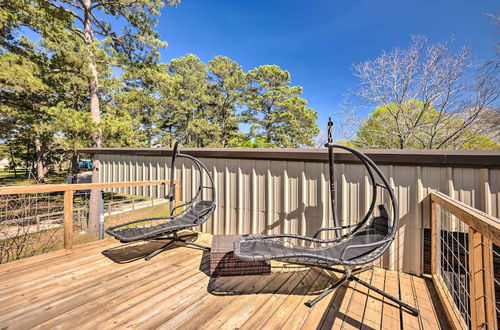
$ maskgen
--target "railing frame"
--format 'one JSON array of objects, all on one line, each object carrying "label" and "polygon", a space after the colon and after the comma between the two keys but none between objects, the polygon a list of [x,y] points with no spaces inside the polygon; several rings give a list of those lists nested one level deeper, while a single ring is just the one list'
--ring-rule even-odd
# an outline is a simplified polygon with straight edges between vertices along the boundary
[{"label": "railing frame", "polygon": [[[157,180],[155,181],[144,181],[122,182],[98,183],[70,184],[30,185],[32,186],[12,186],[0,187],[0,195],[5,195],[31,193],[34,194],[39,193],[60,192],[64,192],[64,221],[63,225],[64,233],[64,249],[69,250],[73,248],[73,200],[74,192],[80,190],[103,189],[142,186],[147,186],[166,185],[170,184],[170,180]],[[181,182],[178,180],[174,180],[175,188],[176,206],[181,204]]]},{"label": "railing frame", "polygon": [[485,323],[492,325],[493,330],[498,328],[495,308],[486,302],[487,295],[495,302],[495,290],[493,281],[487,274],[494,274],[493,265],[492,244],[500,245],[500,221],[480,211],[453,199],[441,192],[431,192],[430,196],[431,204],[431,269],[433,281],[450,323],[457,329],[468,329],[466,325],[454,303],[438,271],[438,247],[440,236],[437,225],[437,204],[469,226],[468,236],[469,240],[469,278],[471,325],[472,329],[484,328]]}]

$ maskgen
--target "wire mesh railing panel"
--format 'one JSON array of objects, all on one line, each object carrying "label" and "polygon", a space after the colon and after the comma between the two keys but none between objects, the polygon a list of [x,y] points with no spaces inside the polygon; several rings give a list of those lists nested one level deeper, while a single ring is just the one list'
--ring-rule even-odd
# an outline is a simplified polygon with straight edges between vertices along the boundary
[{"label": "wire mesh railing panel", "polygon": [[77,245],[87,243],[98,240],[100,236],[98,232],[93,232],[90,222],[90,209],[91,205],[90,198],[90,190],[79,190],[74,192],[73,199],[73,209],[72,226],[73,230],[72,241],[72,245]]},{"label": "wire mesh railing panel", "polygon": [[[107,189],[99,190],[100,197],[100,201],[97,205],[92,205],[90,196],[91,194],[90,190],[80,191],[75,192],[73,202],[73,244],[76,245],[86,243],[100,239],[100,237],[107,237],[104,233],[105,228],[129,222],[147,218],[165,217],[170,214],[170,204],[167,197],[167,193],[165,185],[144,185],[146,186],[122,187],[121,192],[117,189]],[[95,219],[91,219],[91,208],[95,208],[97,215]],[[102,222],[102,224],[92,226],[91,221]],[[101,226],[100,232],[93,232],[92,228],[97,228]]]},{"label": "wire mesh railing panel", "polygon": [[[63,248],[70,249],[75,245],[86,243],[105,238],[105,228],[116,225],[148,218],[159,218],[154,221],[148,221],[148,226],[154,226],[170,219],[171,207],[167,192],[169,181],[153,181],[117,183],[81,184],[69,187],[65,185],[44,185],[24,187],[20,186],[0,187],[0,264]],[[175,188],[175,206],[182,204],[181,197],[182,193],[181,184],[177,182]],[[177,211],[183,211],[182,205]]]},{"label": "wire mesh railing panel", "polygon": [[455,328],[471,329],[469,328],[497,329],[500,322],[500,250],[498,245],[500,234],[500,220],[455,200],[441,193],[431,193],[432,225],[432,269],[433,279],[447,316]]},{"label": "wire mesh railing panel", "polygon": [[0,195],[0,263],[5,263],[11,261],[62,248],[62,244],[64,213],[64,200],[62,191],[52,193],[20,194]]},{"label": "wire mesh railing panel", "polygon": [[437,217],[436,221],[438,237],[437,268],[437,272],[441,277],[455,306],[459,312],[465,324],[470,328],[471,322],[471,304],[470,289],[469,250],[468,235],[469,227],[448,211],[439,205],[437,205]]}]

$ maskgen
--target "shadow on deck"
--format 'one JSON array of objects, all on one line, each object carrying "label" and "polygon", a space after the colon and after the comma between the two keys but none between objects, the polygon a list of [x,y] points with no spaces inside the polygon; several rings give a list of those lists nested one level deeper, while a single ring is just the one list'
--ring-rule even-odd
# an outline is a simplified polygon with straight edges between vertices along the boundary
[{"label": "shadow on deck", "polygon": [[[303,303],[329,286],[330,277],[326,273],[306,268],[276,272],[270,275],[209,278],[209,255],[201,250],[178,246],[163,253],[147,262],[140,258],[157,247],[156,243],[119,245],[114,239],[77,246],[70,252],[58,251],[0,266],[0,328],[114,328],[228,328],[284,328],[288,329],[339,328],[392,329],[449,328],[444,316],[430,280],[377,268],[362,274],[361,278],[419,308],[421,312],[420,317],[415,317],[373,292],[352,282],[321,301],[312,308],[307,308]],[[210,244],[211,236],[203,234],[197,240],[204,244]]]}]

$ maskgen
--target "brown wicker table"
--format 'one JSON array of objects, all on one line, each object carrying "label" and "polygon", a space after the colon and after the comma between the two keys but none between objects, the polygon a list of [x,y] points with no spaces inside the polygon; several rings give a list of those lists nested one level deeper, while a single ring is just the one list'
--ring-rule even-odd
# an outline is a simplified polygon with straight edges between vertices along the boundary
[{"label": "brown wicker table", "polygon": [[213,235],[210,257],[210,276],[214,277],[219,276],[251,275],[256,275],[271,274],[271,269],[270,264],[266,262],[252,262],[242,261],[234,257],[233,252],[233,245],[235,240],[242,236],[238,235]]}]

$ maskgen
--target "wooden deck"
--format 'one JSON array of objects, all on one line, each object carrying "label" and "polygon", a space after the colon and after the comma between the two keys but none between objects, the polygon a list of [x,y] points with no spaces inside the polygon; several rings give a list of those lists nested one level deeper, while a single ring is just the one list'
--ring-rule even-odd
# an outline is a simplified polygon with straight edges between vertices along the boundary
[{"label": "wooden deck", "polygon": [[[204,329],[219,328],[311,329],[320,328],[410,329],[449,328],[448,324],[439,324],[445,320],[429,280],[404,274],[377,269],[363,273],[360,277],[420,308],[421,317],[415,317],[384,300],[377,294],[353,282],[319,302],[314,308],[307,308],[303,303],[328,286],[329,278],[327,274],[306,268],[296,269],[277,269],[272,275],[211,278],[207,275],[209,267],[208,253],[193,248],[176,247],[163,253],[148,262],[138,258],[157,247],[152,243],[121,246],[114,240],[106,240],[75,247],[70,253],[59,251],[0,266],[0,329],[53,328],[80,328],[91,329],[124,328]],[[211,235],[201,235],[197,241],[210,244]]]}]

